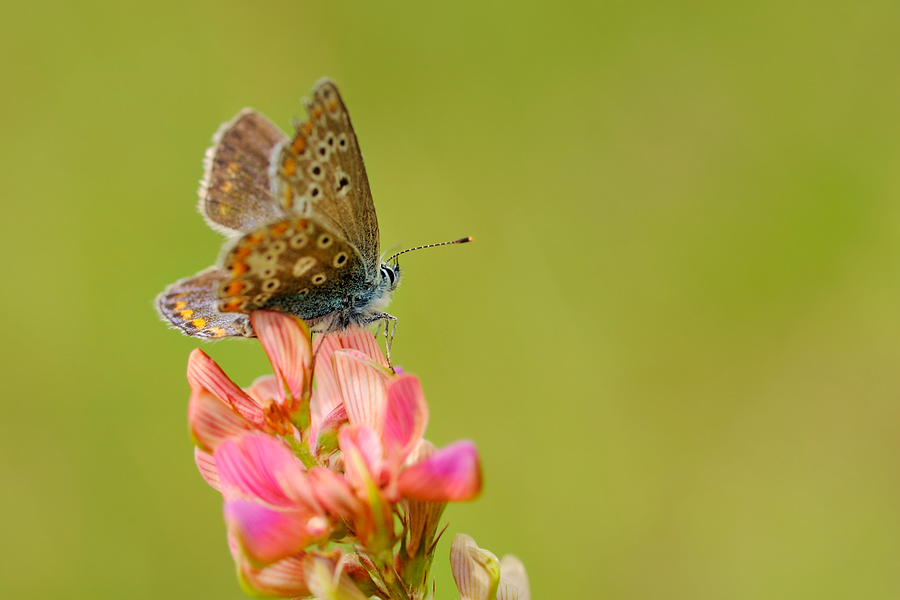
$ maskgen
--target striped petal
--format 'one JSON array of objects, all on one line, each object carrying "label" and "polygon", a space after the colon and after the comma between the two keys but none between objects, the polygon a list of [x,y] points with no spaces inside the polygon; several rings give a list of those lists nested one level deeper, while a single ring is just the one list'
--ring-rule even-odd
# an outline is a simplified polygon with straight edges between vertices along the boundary
[{"label": "striped petal", "polygon": [[273,402],[278,402],[282,400],[281,396],[283,388],[280,385],[277,378],[273,375],[263,375],[254,380],[250,386],[244,390],[259,406],[266,406]]},{"label": "striped petal", "polygon": [[221,485],[218,473],[213,456],[195,446],[194,452],[195,458],[195,462],[201,475],[206,482],[217,491],[221,492]]},{"label": "striped petal", "polygon": [[279,507],[293,507],[312,495],[308,492],[303,489],[308,487],[305,471],[301,463],[291,452],[284,443],[273,437],[261,434],[252,434],[223,441],[216,449],[213,455],[217,466],[225,498],[245,498],[254,499]]},{"label": "striped petal", "polygon": [[364,425],[356,426],[350,425],[341,428],[338,435],[340,447],[344,455],[345,469],[345,475],[351,486],[357,490],[365,490],[369,481],[373,482],[377,485],[380,481],[384,463],[383,458],[383,448],[380,440],[376,433],[369,427]]},{"label": "striped petal", "polygon": [[322,600],[368,600],[367,595],[363,593],[348,574],[338,567],[335,561],[323,556],[311,556],[311,559],[305,562],[306,569],[305,574],[309,588],[316,597]]},{"label": "striped petal", "polygon": [[462,440],[449,445],[439,450],[421,462],[405,469],[399,476],[398,485],[400,494],[404,497],[422,501],[439,502],[470,500],[479,495],[482,485],[481,472],[477,452],[473,443],[467,440]]},{"label": "striped petal", "polygon": [[479,548],[471,537],[458,533],[453,539],[450,558],[452,573],[462,600],[492,600],[496,598],[500,575],[499,562],[495,555],[486,550]]},{"label": "striped petal", "polygon": [[301,320],[284,314],[271,311],[254,311],[250,316],[252,326],[271,363],[282,390],[287,389],[293,399],[303,398],[311,371],[312,351],[308,326]]},{"label": "striped petal", "polygon": [[262,410],[247,393],[242,390],[224,374],[220,367],[207,355],[201,349],[196,349],[190,353],[187,371],[187,378],[192,391],[203,388],[232,406],[239,414],[252,424],[261,429],[265,426],[265,418]]},{"label": "striped petal", "polygon": [[412,375],[402,375],[391,380],[387,389],[387,405],[383,437],[385,455],[395,470],[399,468],[419,442],[426,428],[428,420],[428,408],[418,378]]},{"label": "striped petal", "polygon": [[530,588],[524,564],[515,555],[507,554],[500,561],[500,574],[501,578],[497,596],[498,600],[530,600]]},{"label": "striped petal", "polygon": [[310,518],[308,512],[297,509],[278,509],[248,500],[234,499],[224,502],[224,516],[230,532],[234,534],[249,559],[256,565],[270,564],[300,551],[313,540],[327,533],[324,520],[319,517]]},{"label": "striped petal", "polygon": [[242,417],[231,407],[203,387],[199,387],[192,393],[188,408],[189,429],[194,442],[205,451],[212,452],[224,440],[259,430]]},{"label": "striped petal", "polygon": [[338,350],[332,356],[333,367],[350,423],[354,425],[368,425],[380,436],[383,430],[387,400],[386,385],[389,378],[388,371],[357,350]]},{"label": "striped petal", "polygon": [[[307,555],[301,552],[283,559],[261,568],[256,567],[244,557],[238,556],[239,575],[241,583],[244,588],[252,591],[252,595],[256,597],[287,598],[300,598],[310,596],[311,592],[306,583],[303,563]],[[239,543],[232,535],[233,543],[239,547]]]}]

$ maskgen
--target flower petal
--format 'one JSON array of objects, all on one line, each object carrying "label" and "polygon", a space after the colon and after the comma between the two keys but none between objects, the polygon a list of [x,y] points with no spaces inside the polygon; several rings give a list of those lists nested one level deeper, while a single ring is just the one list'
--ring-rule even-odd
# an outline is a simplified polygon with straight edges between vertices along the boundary
[{"label": "flower petal", "polygon": [[266,406],[273,402],[280,402],[283,389],[278,382],[278,379],[273,375],[264,375],[255,379],[249,387],[243,390],[260,406]]},{"label": "flower petal", "polygon": [[286,388],[294,399],[302,398],[306,390],[307,381],[311,371],[312,353],[309,328],[302,320],[284,314],[271,311],[254,311],[250,316],[252,326],[272,365],[282,389]]},{"label": "flower petal", "polygon": [[328,453],[337,448],[337,434],[340,427],[349,421],[346,411],[343,405],[339,405],[327,416],[316,430],[310,430],[310,441],[315,441],[314,445],[313,452],[317,456],[324,452]]},{"label": "flower petal", "polygon": [[418,378],[412,375],[402,375],[391,380],[387,388],[387,404],[383,438],[386,458],[398,469],[422,437],[428,423],[428,409]]},{"label": "flower petal", "polygon": [[223,440],[259,430],[252,425],[221,399],[202,387],[198,387],[192,394],[188,408],[189,429],[192,437],[196,444],[206,451],[213,451]]},{"label": "flower petal", "polygon": [[280,440],[263,434],[252,434],[223,441],[216,449],[214,456],[225,498],[243,498],[256,499],[275,506],[288,508],[300,504],[306,504],[308,509],[315,509],[317,503],[308,501],[311,496],[303,465]]},{"label": "flower petal", "polygon": [[452,573],[462,600],[492,600],[496,597],[500,576],[499,560],[493,554],[477,546],[472,538],[464,534],[458,533],[453,539],[450,558]]},{"label": "flower petal", "polygon": [[266,423],[261,407],[255,403],[251,397],[228,378],[217,364],[200,349],[195,349],[189,356],[187,372],[187,378],[192,391],[204,388],[230,405],[248,421],[258,428],[262,429]]},{"label": "flower petal", "polygon": [[311,593],[306,583],[303,562],[306,555],[301,552],[261,568],[254,567],[250,561],[244,558],[238,559],[240,583],[248,594],[254,597],[294,598],[310,596]]},{"label": "flower petal", "polygon": [[425,460],[402,471],[398,481],[399,492],[404,497],[425,501],[441,502],[469,500],[479,495],[482,485],[482,478],[476,449],[472,441],[462,440],[449,445],[439,450]]},{"label": "flower petal", "polygon": [[230,531],[236,536],[247,556],[254,564],[263,565],[271,563],[296,553],[303,549],[315,536],[310,527],[310,518],[307,512],[302,510],[278,509],[266,506],[258,502],[239,499],[225,501],[224,508],[224,515]]},{"label": "flower petal", "polygon": [[369,425],[380,436],[383,430],[387,400],[386,385],[388,381],[388,371],[374,363],[364,354],[356,350],[340,350],[333,353],[332,358],[335,373],[350,423],[354,425]]},{"label": "flower petal", "polygon": [[321,600],[369,600],[366,596],[353,581],[351,577],[336,565],[334,561],[322,556],[311,555],[310,559],[305,562],[306,569],[305,573],[307,582],[312,593]]},{"label": "flower petal", "polygon": [[365,490],[369,480],[377,485],[380,481],[384,462],[381,442],[376,433],[370,427],[363,425],[356,426],[350,425],[339,429],[339,444],[344,456],[346,479],[355,490]]},{"label": "flower petal", "polygon": [[326,468],[314,467],[308,474],[310,485],[317,500],[328,512],[335,516],[347,518],[352,522],[362,514],[362,505],[345,479],[340,475]]},{"label": "flower petal", "polygon": [[194,447],[195,462],[201,475],[206,482],[217,491],[221,492],[221,485],[218,473],[213,456],[199,448]]},{"label": "flower petal", "polygon": [[[500,573],[501,577],[500,586],[498,590],[498,600],[530,600],[530,588],[524,564],[515,555],[507,554],[500,561]],[[513,589],[516,593],[512,593],[509,588]]]}]

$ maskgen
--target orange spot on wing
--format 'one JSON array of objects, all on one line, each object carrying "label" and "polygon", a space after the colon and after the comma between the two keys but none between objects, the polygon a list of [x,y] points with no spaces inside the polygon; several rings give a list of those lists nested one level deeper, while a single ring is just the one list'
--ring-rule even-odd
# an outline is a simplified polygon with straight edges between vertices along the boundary
[{"label": "orange spot on wing", "polygon": [[175,305],[175,311],[180,311],[182,310],[186,307],[187,303],[183,301],[177,301]]},{"label": "orange spot on wing", "polygon": [[257,245],[262,242],[264,238],[263,234],[259,233],[254,233],[247,236],[244,241],[245,246],[252,246]]},{"label": "orange spot on wing", "polygon": [[231,269],[232,274],[236,277],[241,275],[247,272],[249,268],[243,261],[237,260],[232,264]]},{"label": "orange spot on wing", "polygon": [[315,118],[319,118],[323,114],[323,110],[321,106],[320,105],[316,105],[313,109],[313,115]]},{"label": "orange spot on wing", "polygon": [[245,300],[244,298],[235,298],[235,299],[228,301],[224,303],[219,307],[222,312],[238,312]]},{"label": "orange spot on wing", "polygon": [[301,154],[304,150],[306,146],[306,139],[303,137],[298,135],[293,141],[292,148],[295,154]]},{"label": "orange spot on wing", "polygon": [[291,188],[286,186],[284,189],[283,198],[283,205],[288,208],[293,207],[293,193]]},{"label": "orange spot on wing", "polygon": [[244,286],[242,282],[235,280],[228,284],[225,290],[227,296],[234,296],[238,294],[243,290]]},{"label": "orange spot on wing", "polygon": [[194,313],[194,311],[190,309],[187,309],[180,311],[180,315],[183,319],[188,320]]},{"label": "orange spot on wing", "polygon": [[306,121],[301,127],[302,129],[306,135],[310,135],[313,129],[313,123],[310,121]]},{"label": "orange spot on wing", "polygon": [[328,104],[328,110],[331,112],[335,112],[337,108],[338,104],[337,100],[331,100]]},{"label": "orange spot on wing", "polygon": [[299,230],[305,230],[309,224],[307,219],[298,219],[295,223],[295,227]]},{"label": "orange spot on wing", "polygon": [[193,326],[197,328],[197,329],[201,329],[206,326],[206,320],[203,318],[196,318],[191,322]]},{"label": "orange spot on wing", "polygon": [[250,255],[252,251],[250,247],[246,246],[242,246],[235,251],[235,260],[242,260],[246,258]]},{"label": "orange spot on wing", "polygon": [[288,223],[282,222],[273,226],[271,230],[272,235],[276,237],[281,237],[287,232],[290,227]]},{"label": "orange spot on wing", "polygon": [[293,158],[288,157],[283,161],[282,168],[282,174],[286,177],[290,177],[296,172],[297,164]]},{"label": "orange spot on wing", "polygon": [[225,335],[225,331],[222,328],[218,327],[214,327],[210,329],[210,333],[212,333],[214,337],[222,337]]},{"label": "orange spot on wing", "polygon": [[227,167],[226,167],[228,172],[233,175],[237,173],[238,172],[240,168],[240,164],[237,162],[232,161],[228,163]]},{"label": "orange spot on wing", "polygon": [[229,181],[225,180],[220,186],[221,191],[226,193],[230,192],[233,188],[233,184]]}]

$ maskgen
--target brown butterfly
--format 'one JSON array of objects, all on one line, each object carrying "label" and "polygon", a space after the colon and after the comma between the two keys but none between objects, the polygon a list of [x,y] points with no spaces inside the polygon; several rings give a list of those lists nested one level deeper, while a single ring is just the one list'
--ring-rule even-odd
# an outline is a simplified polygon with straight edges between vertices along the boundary
[{"label": "brown butterfly", "polygon": [[[289,138],[264,116],[247,108],[219,129],[205,158],[205,172],[200,188],[199,209],[211,227],[230,237],[218,264],[168,286],[155,300],[160,315],[185,334],[198,338],[253,337],[248,314],[255,310],[275,310],[302,318],[322,334],[380,321],[397,323],[395,318],[384,311],[400,279],[400,267],[381,261],[377,218],[360,149],[349,116],[335,83],[325,78],[314,86],[311,100],[304,101],[309,119],[297,126],[294,138]],[[473,238],[465,238],[448,243],[462,243]]]}]

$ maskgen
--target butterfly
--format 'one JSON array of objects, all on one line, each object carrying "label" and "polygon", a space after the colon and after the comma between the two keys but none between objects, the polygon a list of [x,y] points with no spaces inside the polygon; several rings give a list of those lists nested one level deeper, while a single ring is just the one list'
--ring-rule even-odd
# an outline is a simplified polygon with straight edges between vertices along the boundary
[{"label": "butterfly", "polygon": [[185,334],[196,338],[254,337],[248,314],[256,310],[272,310],[294,315],[309,323],[313,331],[325,334],[350,327],[384,321],[386,338],[388,322],[397,319],[384,311],[400,281],[400,266],[381,261],[377,218],[363,160],[347,109],[334,82],[324,78],[313,87],[311,100],[304,100],[307,116],[290,138],[259,112],[246,108],[220,127],[204,159],[205,172],[199,190],[199,209],[209,226],[229,237],[217,264],[168,286],[155,300],[160,316]]}]

